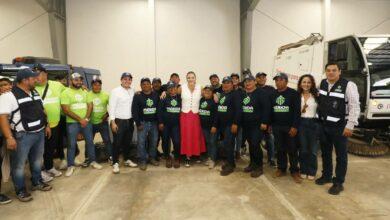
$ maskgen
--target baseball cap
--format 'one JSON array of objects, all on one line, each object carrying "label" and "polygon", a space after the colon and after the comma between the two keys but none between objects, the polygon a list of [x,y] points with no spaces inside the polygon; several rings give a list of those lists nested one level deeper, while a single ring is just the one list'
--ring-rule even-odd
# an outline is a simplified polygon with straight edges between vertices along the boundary
[{"label": "baseball cap", "polygon": [[174,82],[170,81],[167,83],[167,89],[173,88],[177,86]]},{"label": "baseball cap", "polygon": [[72,75],[71,73],[71,79],[74,79],[79,78],[83,79],[82,75],[80,73],[76,72],[75,71]]},{"label": "baseball cap", "polygon": [[29,68],[24,68],[22,69],[21,69],[17,72],[16,77],[16,81],[19,82],[24,79],[31,77],[35,77],[39,74],[33,71]]},{"label": "baseball cap", "polygon": [[34,66],[34,70],[37,70],[46,72],[47,71],[46,66],[46,65],[41,64],[37,64]]},{"label": "baseball cap", "polygon": [[122,79],[126,77],[129,77],[131,80],[133,78],[131,74],[132,73],[127,72],[123,72],[125,73],[122,73],[121,78]]},{"label": "baseball cap", "polygon": [[249,74],[245,76],[244,81],[244,82],[248,80],[255,80],[255,77],[253,75]]},{"label": "baseball cap", "polygon": [[222,81],[222,83],[231,82],[232,82],[232,78],[229,76],[225,76]]},{"label": "baseball cap", "polygon": [[93,75],[92,82],[91,80],[92,84],[96,82],[100,82],[98,83],[102,84],[102,81],[99,75]]},{"label": "baseball cap", "polygon": [[263,72],[258,72],[256,75],[256,77],[265,76],[267,76],[267,74]]},{"label": "baseball cap", "polygon": [[233,73],[229,76],[231,77],[235,77],[240,78],[239,74],[237,73]]},{"label": "baseball cap", "polygon": [[207,85],[203,88],[206,89],[213,91],[213,89],[211,85]]},{"label": "baseball cap", "polygon": [[215,78],[213,77],[219,78],[217,74],[212,74],[211,76],[210,74],[209,80],[211,80],[211,78]]},{"label": "baseball cap", "polygon": [[280,78],[287,80],[288,80],[288,75],[287,74],[282,72],[278,72],[274,77],[273,80],[277,80],[275,79]]},{"label": "baseball cap", "polygon": [[153,78],[152,83],[158,82],[161,83],[161,79],[157,77],[155,78]]},{"label": "baseball cap", "polygon": [[143,77],[145,78],[142,78],[140,83],[142,84],[143,82],[147,82],[151,83],[150,79],[147,77]]}]

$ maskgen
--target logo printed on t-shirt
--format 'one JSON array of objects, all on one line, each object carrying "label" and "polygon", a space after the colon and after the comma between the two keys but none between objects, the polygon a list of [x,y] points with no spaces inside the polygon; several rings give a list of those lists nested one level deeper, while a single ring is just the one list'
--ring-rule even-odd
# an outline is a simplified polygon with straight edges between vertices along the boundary
[{"label": "logo printed on t-shirt", "polygon": [[285,98],[281,95],[276,99],[276,103],[279,105],[283,105],[285,101]]},{"label": "logo printed on t-shirt", "polygon": [[170,102],[171,106],[175,107],[177,104],[178,104],[176,100],[175,99],[171,100],[171,104]]},{"label": "logo printed on t-shirt", "polygon": [[93,104],[96,105],[100,105],[101,104],[101,100],[99,98],[95,98],[94,100],[93,98]]},{"label": "logo printed on t-shirt", "polygon": [[250,102],[250,97],[248,96],[243,99],[243,104],[246,105]]},{"label": "logo printed on t-shirt", "polygon": [[226,97],[227,96],[225,96],[221,98],[219,103],[222,104],[224,104]]},{"label": "logo printed on t-shirt", "polygon": [[82,102],[83,100],[83,96],[79,94],[75,94],[75,100],[78,102]]},{"label": "logo printed on t-shirt", "polygon": [[153,102],[154,104],[153,99],[152,101],[149,97],[146,101],[146,105],[149,107],[153,106]]},{"label": "logo printed on t-shirt", "polygon": [[207,105],[207,101],[204,101],[203,103],[202,101],[201,108],[206,108],[208,104]]}]

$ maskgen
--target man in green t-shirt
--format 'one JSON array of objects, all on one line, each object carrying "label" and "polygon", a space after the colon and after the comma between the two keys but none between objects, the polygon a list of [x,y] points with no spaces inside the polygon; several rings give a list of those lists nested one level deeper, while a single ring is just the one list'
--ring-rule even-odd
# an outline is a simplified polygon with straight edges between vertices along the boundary
[{"label": "man in green t-shirt", "polygon": [[74,171],[75,167],[75,152],[77,141],[77,136],[80,131],[83,135],[85,140],[85,146],[88,153],[88,157],[91,162],[90,164],[93,168],[101,170],[102,166],[96,162],[95,153],[95,149],[93,141],[92,125],[90,122],[90,116],[93,108],[92,103],[87,101],[87,91],[82,90],[83,80],[82,76],[78,73],[73,73],[71,76],[71,87],[64,90],[61,95],[61,105],[62,109],[66,116],[68,143],[67,160],[68,168],[65,174],[68,177],[72,175]]},{"label": "man in green t-shirt", "polygon": [[37,90],[43,101],[45,111],[46,111],[50,128],[51,128],[52,134],[50,137],[45,137],[44,154],[44,167],[45,171],[42,171],[42,177],[45,182],[52,180],[52,176],[57,177],[61,176],[62,172],[58,171],[53,165],[54,153],[55,149],[59,147],[62,143],[59,142],[59,133],[60,133],[58,124],[59,124],[61,112],[60,99],[61,93],[65,90],[65,86],[58,82],[54,81],[48,80],[48,75],[46,66],[39,64],[35,67],[35,71],[40,75],[38,75],[35,89]]},{"label": "man in green t-shirt", "polygon": [[102,91],[102,82],[99,76],[95,75],[92,80],[92,91],[89,92],[87,98],[88,102],[93,102],[93,108],[90,121],[91,121],[93,128],[93,136],[99,132],[107,149],[111,161],[112,159],[112,145],[109,131],[108,122],[108,115],[107,108],[109,100],[109,96],[106,92]]}]

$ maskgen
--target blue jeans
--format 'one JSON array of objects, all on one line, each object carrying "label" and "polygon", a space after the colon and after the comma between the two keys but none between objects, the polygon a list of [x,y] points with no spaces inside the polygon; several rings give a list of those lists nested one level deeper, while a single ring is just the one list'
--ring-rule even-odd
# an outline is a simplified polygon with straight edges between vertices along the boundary
[{"label": "blue jeans", "polygon": [[93,137],[92,124],[88,123],[86,127],[84,128],[81,127],[80,123],[67,123],[67,130],[69,147],[67,153],[67,159],[68,167],[73,166],[76,164],[74,162],[75,158],[75,154],[77,142],[77,137],[78,133],[82,132],[85,142],[85,148],[87,152],[89,161],[92,162],[96,161],[94,144],[93,141]]},{"label": "blue jeans", "polygon": [[206,144],[208,155],[209,156],[211,160],[216,161],[217,157],[217,133],[213,134],[211,132],[211,128],[202,128],[203,133]]},{"label": "blue jeans", "polygon": [[112,157],[112,145],[111,141],[109,128],[108,123],[107,121],[103,121],[102,123],[98,124],[93,124],[93,136],[94,138],[95,134],[99,132],[103,140],[103,142],[105,146],[106,147],[110,157],[111,155]]},{"label": "blue jeans", "polygon": [[313,119],[302,118],[299,129],[298,136],[300,145],[299,149],[300,169],[302,174],[306,174],[311,176],[315,176],[317,171],[317,155],[319,144],[318,146],[319,132],[319,122]]},{"label": "blue jeans", "polygon": [[158,135],[157,122],[152,122],[144,121],[140,123],[143,127],[143,129],[137,131],[137,139],[138,143],[137,148],[138,152],[138,156],[141,163],[146,163],[149,158],[155,159],[157,150],[156,148],[156,144],[158,137]]},{"label": "blue jeans", "polygon": [[11,161],[12,177],[16,193],[17,193],[21,190],[25,189],[24,173],[26,161],[28,160],[30,166],[31,178],[33,185],[37,185],[41,180],[41,172],[44,149],[45,136],[44,130],[36,133],[18,132],[14,135],[17,143],[17,149],[11,152]]},{"label": "blue jeans", "polygon": [[165,124],[164,127],[162,134],[162,146],[164,154],[164,155],[166,158],[170,157],[171,150],[170,149],[170,141],[172,140],[173,145],[174,149],[174,156],[177,160],[180,156],[180,129],[179,125],[172,126]]},{"label": "blue jeans", "polygon": [[332,157],[333,147],[335,148],[336,154],[336,168],[335,172],[336,176],[332,179],[334,183],[340,183],[340,184],[344,183],[347,170],[348,159],[347,146],[347,138],[342,135],[344,127],[330,127],[322,125],[320,127],[321,136],[320,134],[320,141],[322,154],[323,168],[322,175],[326,178],[331,179],[333,175],[333,168]]},{"label": "blue jeans", "polygon": [[267,154],[268,162],[272,161],[273,157],[274,157],[275,151],[274,137],[273,133],[264,132],[264,137],[263,135],[266,145]]}]

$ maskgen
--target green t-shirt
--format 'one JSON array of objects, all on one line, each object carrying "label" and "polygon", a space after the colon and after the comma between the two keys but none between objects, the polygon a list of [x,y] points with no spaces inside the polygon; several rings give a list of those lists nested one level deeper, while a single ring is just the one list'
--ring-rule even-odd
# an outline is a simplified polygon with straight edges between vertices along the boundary
[{"label": "green t-shirt", "polygon": [[[87,96],[88,92],[81,89],[67,88],[62,92],[61,97],[61,104],[64,105],[69,105],[70,110],[81,118],[85,118],[86,116],[88,107],[87,106],[88,101],[87,100]],[[76,122],[75,120],[68,116],[66,116],[66,122],[68,123],[72,123]]]},{"label": "green t-shirt", "polygon": [[[48,83],[48,88],[45,99],[43,101],[44,107],[47,114],[49,124],[51,128],[56,127],[58,124],[60,120],[61,113],[60,98],[61,94],[66,88],[64,85],[59,82],[49,80]],[[46,85],[42,86],[37,85],[35,88],[38,92],[42,98]]]},{"label": "green t-shirt", "polygon": [[100,124],[102,121],[103,117],[107,112],[107,107],[109,99],[109,95],[106,93],[102,91],[99,93],[95,93],[92,91],[91,90],[88,94],[87,98],[88,102],[92,102],[93,104],[93,110],[91,114],[91,123],[94,124]]}]

